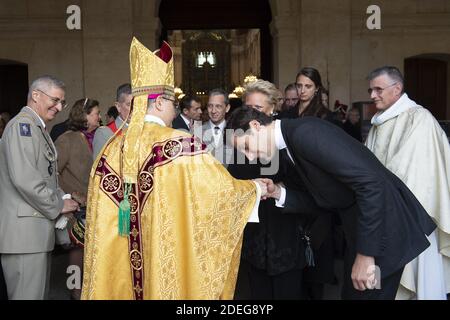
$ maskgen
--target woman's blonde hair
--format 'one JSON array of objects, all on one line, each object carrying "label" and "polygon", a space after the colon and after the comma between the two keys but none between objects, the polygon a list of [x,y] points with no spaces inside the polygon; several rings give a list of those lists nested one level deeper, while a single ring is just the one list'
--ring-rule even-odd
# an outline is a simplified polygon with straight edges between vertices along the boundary
[{"label": "woman's blonde hair", "polygon": [[259,92],[267,96],[267,101],[276,111],[282,99],[282,94],[274,84],[268,81],[263,80],[259,79],[259,80],[250,83],[245,86],[245,90],[242,98],[245,104],[246,99],[250,94]]}]

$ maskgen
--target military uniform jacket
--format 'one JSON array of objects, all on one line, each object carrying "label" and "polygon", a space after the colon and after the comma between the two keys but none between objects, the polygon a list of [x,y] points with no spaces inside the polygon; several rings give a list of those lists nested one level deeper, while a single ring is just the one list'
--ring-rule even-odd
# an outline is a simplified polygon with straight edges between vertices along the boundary
[{"label": "military uniform jacket", "polygon": [[63,209],[62,197],[64,193],[58,186],[56,162],[57,158],[56,150],[50,137],[36,113],[28,107],[24,107],[19,114],[9,122],[4,132],[0,146],[0,253],[27,253],[48,252],[54,248],[55,236],[55,220]]}]

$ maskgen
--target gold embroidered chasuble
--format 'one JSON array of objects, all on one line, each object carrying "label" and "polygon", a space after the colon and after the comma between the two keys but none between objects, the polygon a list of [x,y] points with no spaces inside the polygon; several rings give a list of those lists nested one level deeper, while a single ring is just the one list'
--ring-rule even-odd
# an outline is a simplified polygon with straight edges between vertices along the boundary
[{"label": "gold embroidered chasuble", "polygon": [[[82,299],[233,299],[241,250],[243,230],[257,201],[257,191],[254,182],[234,179],[213,156],[205,151],[206,146],[190,135],[155,123],[144,121],[148,100],[161,95],[166,99],[174,99],[174,80],[172,50],[166,42],[159,51],[151,52],[134,37],[130,50],[131,81],[134,99],[131,121],[124,134],[114,136],[106,145],[95,162],[90,177],[86,222],[84,271]],[[130,206],[119,221],[119,207],[126,208],[127,198]],[[129,226],[124,228],[124,218],[128,216]]]},{"label": "gold embroidered chasuble", "polygon": [[[140,144],[139,157],[138,192],[133,188],[131,195],[131,219],[140,219],[140,235],[142,255],[134,254],[128,249],[135,236],[136,230],[131,230],[130,238],[118,236],[118,204],[123,196],[122,183],[120,176],[122,139],[113,139],[105,149],[90,180],[86,229],[84,274],[82,299],[135,299],[142,289],[142,299],[232,299],[234,291],[239,263],[243,230],[256,200],[256,190],[253,182],[237,180],[231,177],[221,164],[203,149],[199,141],[182,132],[153,123],[145,123]],[[137,283],[131,279],[137,275]]]}]

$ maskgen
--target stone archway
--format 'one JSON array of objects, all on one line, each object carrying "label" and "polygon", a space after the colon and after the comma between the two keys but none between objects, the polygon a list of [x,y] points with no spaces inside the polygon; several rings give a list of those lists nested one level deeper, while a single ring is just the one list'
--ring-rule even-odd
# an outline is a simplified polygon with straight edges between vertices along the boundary
[{"label": "stone archway", "polygon": [[300,16],[301,4],[298,0],[216,0],[212,1],[204,0],[185,1],[181,0],[157,0],[155,8],[160,24],[153,29],[161,36],[159,41],[167,39],[167,30],[181,29],[244,28],[261,28],[261,77],[274,83],[281,88],[294,81],[293,76],[293,70],[297,71],[300,65],[300,47],[299,43],[300,35],[298,20]]},{"label": "stone archway", "polygon": [[21,62],[10,60],[0,59],[0,113],[5,111],[9,113],[13,116],[19,112],[22,107],[26,105],[27,101],[28,85],[28,65]]},{"label": "stone archway", "polygon": [[189,30],[212,29],[249,29],[253,28],[260,29],[261,35],[261,77],[267,80],[273,80],[272,55],[272,37],[270,31],[270,23],[272,19],[271,8],[270,4],[268,0],[217,0],[213,1],[207,0],[194,0],[190,1],[176,0],[162,0],[158,9],[161,26],[161,40],[167,40],[167,30]]}]

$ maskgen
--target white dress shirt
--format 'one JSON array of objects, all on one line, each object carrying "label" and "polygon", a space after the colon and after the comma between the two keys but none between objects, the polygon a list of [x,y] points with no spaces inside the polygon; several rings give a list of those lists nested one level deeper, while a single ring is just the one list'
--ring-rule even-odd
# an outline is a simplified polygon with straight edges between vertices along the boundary
[{"label": "white dress shirt", "polygon": [[[295,165],[295,163],[291,154],[287,146],[281,131],[281,121],[279,120],[275,120],[275,144],[278,150],[287,149],[287,153],[293,164]],[[282,186],[280,186],[280,197],[277,201],[275,198],[275,203],[277,207],[279,207],[283,208],[285,203],[286,197],[286,189]]]},{"label": "white dress shirt", "polygon": [[[214,139],[214,145],[217,147],[219,145],[223,135],[224,130],[226,125],[226,121],[224,120],[220,123],[216,125],[210,120],[209,119],[209,124],[212,131],[212,135]],[[214,129],[218,126],[219,130]]]}]

